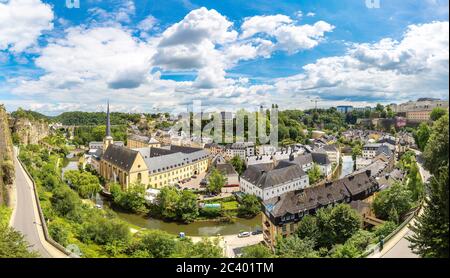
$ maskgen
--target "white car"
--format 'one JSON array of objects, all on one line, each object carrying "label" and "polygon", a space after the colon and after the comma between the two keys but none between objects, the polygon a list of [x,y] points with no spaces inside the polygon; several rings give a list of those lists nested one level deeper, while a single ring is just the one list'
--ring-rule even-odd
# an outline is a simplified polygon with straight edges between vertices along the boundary
[{"label": "white car", "polygon": [[251,233],[249,232],[242,232],[238,234],[238,237],[241,238],[247,237],[251,236]]},{"label": "white car", "polygon": [[94,206],[98,209],[102,209],[102,205],[98,204],[97,204]]}]

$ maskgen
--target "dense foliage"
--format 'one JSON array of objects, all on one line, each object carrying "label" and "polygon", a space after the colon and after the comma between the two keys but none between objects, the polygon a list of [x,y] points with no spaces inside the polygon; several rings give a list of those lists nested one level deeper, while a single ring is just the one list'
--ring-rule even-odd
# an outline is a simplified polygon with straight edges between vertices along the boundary
[{"label": "dense foliage", "polygon": [[91,173],[86,171],[71,170],[64,173],[64,180],[70,184],[78,193],[82,198],[93,198],[101,189],[99,178]]},{"label": "dense foliage", "polygon": [[243,217],[247,217],[250,218],[256,216],[261,210],[261,205],[258,199],[255,195],[249,194],[245,194],[242,198],[239,206],[238,211],[239,216]]},{"label": "dense foliage", "polygon": [[442,116],[434,123],[430,137],[424,151],[425,166],[433,176],[427,185],[427,199],[426,197],[423,213],[417,219],[415,225],[411,228],[414,233],[409,239],[412,244],[411,246],[416,253],[423,257],[430,257],[449,258],[449,180],[448,176],[449,166],[448,154],[449,140],[449,115],[448,114]]},{"label": "dense foliage", "polygon": [[[99,125],[97,126],[83,126],[75,128],[74,132],[74,136],[73,143],[80,145],[86,145],[90,142],[95,141],[102,141],[106,134],[106,125]],[[112,126],[111,129],[112,136],[115,141],[126,141],[127,136],[127,132],[126,125],[119,125],[117,126]]]},{"label": "dense foliage", "polygon": [[196,195],[192,192],[188,190],[179,190],[173,187],[163,187],[157,197],[157,209],[159,214],[164,218],[169,220],[173,220],[180,221],[186,223],[192,222],[196,219],[199,214]]},{"label": "dense foliage", "polygon": [[206,188],[207,191],[212,194],[219,194],[224,186],[226,185],[227,179],[225,175],[221,172],[215,168],[213,168],[209,176],[208,181]]}]

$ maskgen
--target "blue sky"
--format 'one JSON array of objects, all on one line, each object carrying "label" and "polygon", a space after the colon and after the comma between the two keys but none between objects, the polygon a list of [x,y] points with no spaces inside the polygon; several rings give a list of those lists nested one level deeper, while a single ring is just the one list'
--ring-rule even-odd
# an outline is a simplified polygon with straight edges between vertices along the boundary
[{"label": "blue sky", "polygon": [[63,1],[37,0],[0,0],[0,100],[10,111],[21,107],[33,109],[48,114],[56,114],[69,110],[98,111],[107,98],[111,100],[113,109],[125,111],[177,110],[194,100],[201,100],[203,105],[212,109],[226,109],[249,108],[276,103],[282,108],[308,108],[314,104],[309,99],[318,99],[320,106],[327,107],[339,104],[352,104],[356,106],[405,101],[419,97],[430,96],[448,99],[448,1],[432,0],[415,1],[381,0],[379,8],[369,8],[366,0],[326,1],[248,1],[226,0],[205,1],[185,0],[152,1],[140,0],[80,0],[80,8],[68,9]]}]

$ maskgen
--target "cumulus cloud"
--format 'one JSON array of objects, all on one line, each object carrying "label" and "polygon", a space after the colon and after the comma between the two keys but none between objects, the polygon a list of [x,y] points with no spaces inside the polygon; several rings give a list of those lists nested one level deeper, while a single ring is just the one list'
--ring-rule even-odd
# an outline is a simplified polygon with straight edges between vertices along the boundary
[{"label": "cumulus cloud", "polygon": [[344,97],[348,96],[384,99],[402,99],[425,95],[444,98],[448,87],[448,65],[449,61],[448,38],[448,22],[434,22],[427,24],[409,26],[401,41],[395,41],[389,38],[385,38],[376,43],[354,44],[348,51],[347,55],[342,56],[322,58],[311,64],[305,65],[301,74],[277,80],[276,86],[279,91],[300,93],[304,94],[308,92],[320,94],[325,98],[336,96]]},{"label": "cumulus cloud", "polygon": [[275,39],[274,50],[282,50],[292,54],[305,49],[310,49],[318,45],[323,38],[326,32],[331,32],[334,28],[334,26],[324,21],[319,21],[312,25],[307,24],[303,25],[297,25],[297,22],[285,15],[256,16],[247,18],[241,26],[242,32],[241,38],[247,38],[259,34],[266,35]]},{"label": "cumulus cloud", "polygon": [[21,52],[30,47],[36,44],[38,37],[41,36],[44,31],[51,30],[53,27],[54,14],[50,6],[38,0],[10,0],[5,2],[0,2],[0,50],[5,50],[9,49],[14,52]]}]

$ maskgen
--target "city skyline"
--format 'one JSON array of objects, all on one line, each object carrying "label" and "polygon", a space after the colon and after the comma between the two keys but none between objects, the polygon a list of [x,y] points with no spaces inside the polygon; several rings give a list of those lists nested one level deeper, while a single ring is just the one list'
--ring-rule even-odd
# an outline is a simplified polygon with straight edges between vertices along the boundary
[{"label": "city skyline", "polygon": [[[175,107],[184,108],[194,100],[201,100],[203,105],[212,109],[231,111],[241,108],[254,108],[275,103],[282,109],[297,109],[314,108],[316,98],[320,108],[340,105],[373,106],[377,103],[400,103],[426,96],[448,100],[448,1],[416,1],[406,4],[401,1],[380,1],[380,7],[368,7],[363,0],[310,3],[306,1],[288,1],[270,6],[267,1],[209,3],[205,1],[170,1],[164,5],[145,1],[80,1],[80,8],[69,9],[62,1],[11,0],[0,2],[0,9],[7,12],[0,14],[0,41],[0,101],[11,111],[21,107],[52,115],[74,110],[101,111],[107,98],[113,101],[111,108],[115,111],[143,112],[170,111]],[[21,10],[21,18],[14,14]]]}]

